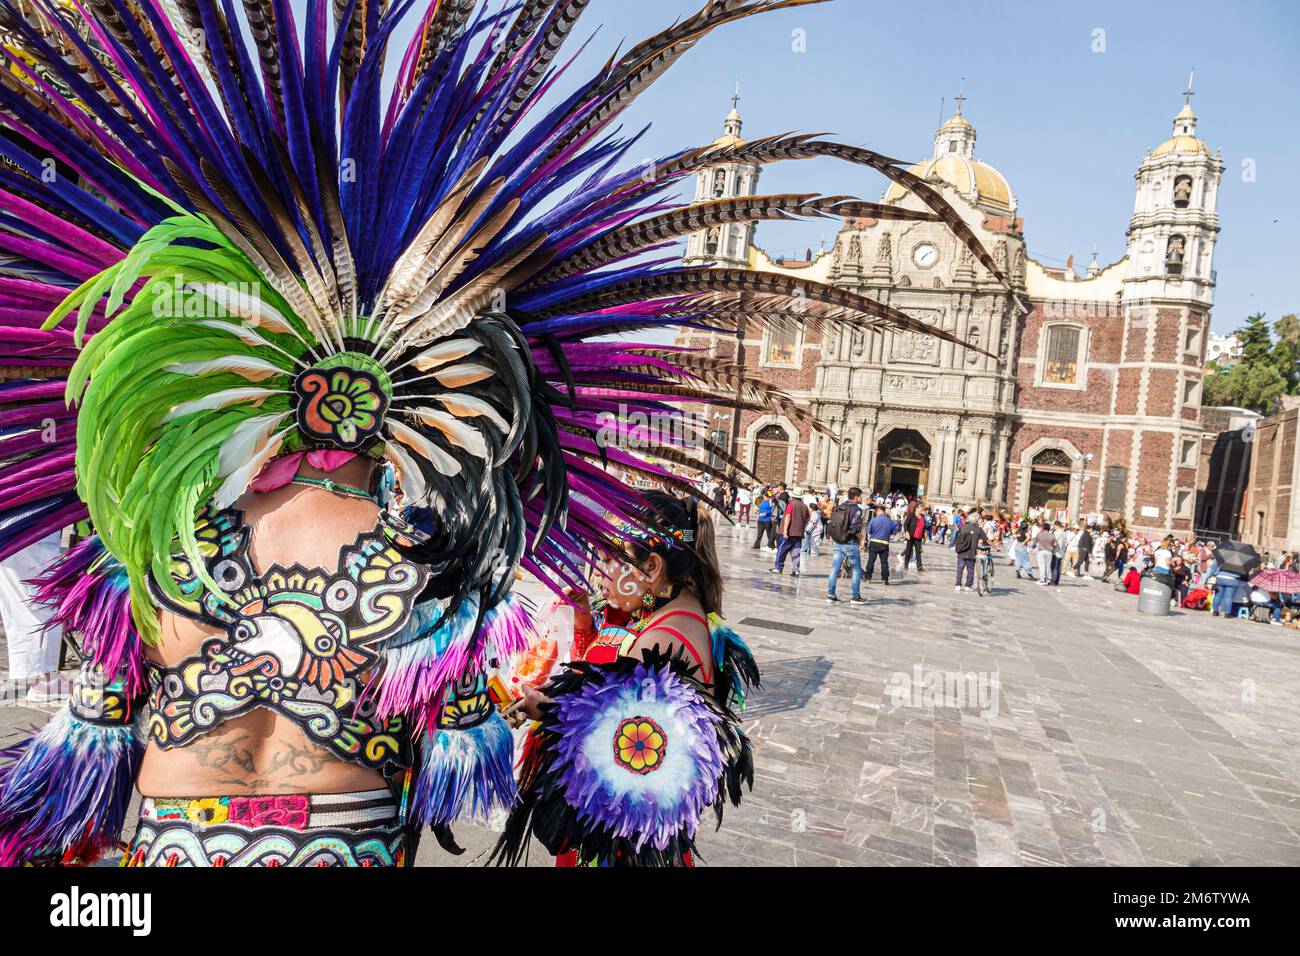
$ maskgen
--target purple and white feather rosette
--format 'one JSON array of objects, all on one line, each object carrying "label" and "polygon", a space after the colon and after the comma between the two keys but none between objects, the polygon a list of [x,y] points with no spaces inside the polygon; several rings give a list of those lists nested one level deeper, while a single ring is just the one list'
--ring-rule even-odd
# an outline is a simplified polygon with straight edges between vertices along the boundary
[{"label": "purple and white feather rosette", "polygon": [[662,851],[682,832],[693,835],[699,827],[701,814],[716,801],[725,763],[716,728],[717,717],[697,688],[667,667],[641,663],[626,673],[606,675],[604,680],[585,682],[579,689],[556,699],[554,718],[557,735],[554,769],[566,802],[574,809],[583,826],[603,829],[612,837],[629,840],[638,852],[647,844]]}]

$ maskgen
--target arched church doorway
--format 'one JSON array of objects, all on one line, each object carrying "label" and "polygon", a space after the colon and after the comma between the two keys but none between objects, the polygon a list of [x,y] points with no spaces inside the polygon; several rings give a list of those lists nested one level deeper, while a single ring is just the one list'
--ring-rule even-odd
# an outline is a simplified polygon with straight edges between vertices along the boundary
[{"label": "arched church doorway", "polygon": [[1069,509],[1072,462],[1068,453],[1060,449],[1045,449],[1036,454],[1032,460],[1027,507],[1032,508]]},{"label": "arched church doorway", "polygon": [[902,493],[909,496],[923,494],[928,484],[928,472],[931,453],[930,443],[917,431],[910,429],[895,429],[887,434],[878,444],[876,478],[874,489],[877,493]]},{"label": "arched church doorway", "polygon": [[761,483],[774,484],[786,480],[789,459],[790,441],[789,435],[781,425],[771,424],[762,428],[755,437],[755,446],[752,470]]}]

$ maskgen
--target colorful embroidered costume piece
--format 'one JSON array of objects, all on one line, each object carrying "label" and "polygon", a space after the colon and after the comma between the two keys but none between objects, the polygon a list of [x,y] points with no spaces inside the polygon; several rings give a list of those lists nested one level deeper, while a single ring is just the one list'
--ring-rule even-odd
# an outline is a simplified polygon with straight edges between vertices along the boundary
[{"label": "colorful embroidered costume piece", "polygon": [[[607,466],[689,492],[661,463],[696,465],[696,442],[729,467],[745,467],[698,435],[681,402],[727,404],[809,418],[783,395],[708,357],[610,335],[687,324],[736,329],[757,318],[774,324],[847,323],[908,329],[970,346],[879,301],[815,282],[746,270],[681,268],[666,245],[716,223],[826,215],[943,220],[997,280],[999,267],[932,187],[880,153],[800,135],[690,149],[635,167],[617,120],[642,90],[719,25],[822,0],[706,0],[699,12],[617,53],[593,75],[568,84],[561,52],[588,0],[350,0],[171,0],[0,1],[0,484],[0,558],[87,518],[94,529],[42,576],[42,594],[88,663],[76,699],[0,770],[0,864],[88,860],[117,845],[144,746],[179,747],[253,706],[287,716],[332,754],[390,773],[404,827],[436,826],[515,801],[510,734],[482,691],[488,666],[523,649],[529,622],[509,593],[520,568],[559,590],[579,584],[585,565],[616,546],[621,522],[657,534],[640,493]],[[406,509],[338,555],[323,553],[313,567],[252,567],[236,503],[259,475],[294,473],[303,455],[362,455],[393,468]],[[641,781],[690,776],[693,796],[656,821],[646,845],[671,855],[702,800],[721,799],[712,771],[741,745],[725,702],[705,696],[676,724],[658,709],[633,714]],[[919,196],[929,212],[801,194],[674,205],[669,192],[709,165],[832,156],[875,170]],[[147,819],[139,837],[187,861],[324,859],[310,841],[201,828],[185,837]],[[179,667],[146,666],[165,609],[203,621],[221,634]],[[645,679],[677,695],[695,679],[671,661],[616,662],[601,681]],[[334,862],[396,861],[402,848],[382,838],[331,843]],[[575,732],[596,713],[578,703],[554,718]],[[627,749],[601,728],[600,751],[610,760]],[[679,421],[667,440],[634,421]]]}]

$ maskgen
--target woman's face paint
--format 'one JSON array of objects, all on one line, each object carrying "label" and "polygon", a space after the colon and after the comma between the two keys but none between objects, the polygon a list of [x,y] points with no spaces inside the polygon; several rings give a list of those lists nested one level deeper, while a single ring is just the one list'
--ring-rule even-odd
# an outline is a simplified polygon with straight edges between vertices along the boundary
[{"label": "woman's face paint", "polygon": [[604,564],[604,575],[601,585],[605,597],[609,604],[621,610],[629,611],[640,605],[649,584],[648,576],[634,565],[629,558],[623,559],[609,558]]}]

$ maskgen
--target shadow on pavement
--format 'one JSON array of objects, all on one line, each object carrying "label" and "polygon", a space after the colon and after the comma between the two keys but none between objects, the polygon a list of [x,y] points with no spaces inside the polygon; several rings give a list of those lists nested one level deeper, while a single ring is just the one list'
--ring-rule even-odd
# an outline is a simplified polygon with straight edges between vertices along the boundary
[{"label": "shadow on pavement", "polygon": [[745,720],[803,709],[822,685],[833,666],[832,662],[823,656],[765,662],[761,665],[762,677],[762,686],[747,699],[744,710]]}]

